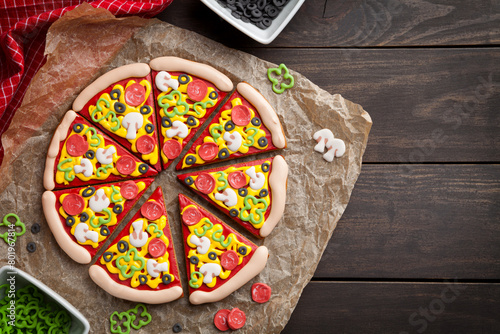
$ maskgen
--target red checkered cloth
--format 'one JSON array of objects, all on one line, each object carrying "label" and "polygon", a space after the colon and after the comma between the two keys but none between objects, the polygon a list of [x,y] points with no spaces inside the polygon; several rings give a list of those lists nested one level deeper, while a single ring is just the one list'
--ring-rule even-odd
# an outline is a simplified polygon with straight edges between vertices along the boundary
[{"label": "red checkered cloth", "polygon": [[[72,0],[0,0],[0,43],[2,48],[0,54],[0,136],[6,131],[15,112],[21,103],[27,88],[32,78],[45,62],[44,54],[46,34],[48,29],[52,23],[61,17],[64,13],[73,9],[83,2],[88,2],[94,7],[104,8],[110,11],[113,15],[118,16],[136,15],[144,17],[151,17],[163,11],[174,0],[106,0],[94,1]],[[0,166],[3,160],[4,151],[0,141]]]}]

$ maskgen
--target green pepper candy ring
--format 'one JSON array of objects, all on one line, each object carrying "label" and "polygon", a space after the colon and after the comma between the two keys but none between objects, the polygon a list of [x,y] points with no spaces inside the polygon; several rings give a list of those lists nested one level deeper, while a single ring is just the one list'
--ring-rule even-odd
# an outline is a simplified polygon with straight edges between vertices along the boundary
[{"label": "green pepper candy ring", "polygon": [[[145,305],[140,303],[141,304],[137,304],[134,308],[127,311],[131,317],[131,327],[137,330],[150,323],[152,319],[151,315],[148,312]],[[138,325],[135,324],[135,320],[139,317],[138,316],[147,318],[146,319],[146,320],[139,319],[139,321]],[[143,310],[139,315],[139,308],[140,308],[144,309]]]},{"label": "green pepper candy ring", "polygon": [[[14,236],[11,236],[11,241],[15,243],[17,239],[17,237],[21,236],[26,232],[26,228],[25,225],[16,214],[12,213],[9,213],[3,217],[2,224],[0,224],[0,226],[4,226],[9,227],[12,225],[16,226],[14,227],[19,227],[21,228],[21,232],[14,231]],[[3,238],[6,243],[9,244],[9,231],[7,231],[2,234],[0,234],[0,238]],[[16,219],[15,223],[13,224],[7,220],[12,217]]]},{"label": "green pepper candy ring", "polygon": [[[111,333],[116,334],[129,334],[131,330],[131,322],[132,320],[130,314],[126,312],[119,313],[116,311],[111,314],[110,319],[110,329]],[[126,320],[122,322],[121,326],[116,326],[124,317]],[[126,328],[124,328],[125,331],[122,330],[122,326]],[[114,319],[115,315],[118,320]]]},{"label": "green pepper candy ring", "polygon": [[[284,64],[280,64],[278,68],[268,68],[267,73],[268,78],[271,82],[273,91],[277,94],[282,94],[285,90],[293,87],[295,82],[293,76],[289,72],[288,68]],[[284,70],[283,80],[291,80],[288,84],[284,82],[280,84],[278,79],[272,76],[273,72],[277,76],[281,76]]]}]

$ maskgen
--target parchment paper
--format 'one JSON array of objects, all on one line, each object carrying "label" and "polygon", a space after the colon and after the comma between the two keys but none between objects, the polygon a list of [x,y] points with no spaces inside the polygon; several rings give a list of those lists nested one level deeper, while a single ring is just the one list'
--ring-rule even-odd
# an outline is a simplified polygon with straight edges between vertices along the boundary
[{"label": "parchment paper", "polygon": [[[133,307],[134,303],[112,297],[92,282],[88,274],[89,265],[80,265],[72,261],[58,246],[47,225],[41,208],[42,180],[46,152],[53,132],[79,92],[99,76],[116,67],[135,62],[147,63],[155,57],[171,55],[209,64],[227,75],[235,84],[245,80],[261,91],[278,113],[286,135],[289,148],[280,151],[289,165],[287,200],[284,217],[269,237],[262,241],[255,239],[175,180],[176,173],[172,167],[158,176],[152,186],[128,216],[126,222],[158,185],[163,187],[185,294],[184,298],[167,304],[147,306],[154,320],[136,333],[171,333],[173,324],[181,323],[186,333],[218,333],[212,322],[217,310],[238,307],[247,314],[247,323],[238,333],[278,333],[284,328],[305,286],[311,278],[336,225],[345,209],[361,169],[361,162],[372,121],[362,107],[321,89],[297,72],[291,71],[296,81],[295,87],[281,95],[274,94],[266,75],[267,68],[278,66],[245,53],[225,47],[197,34],[159,21],[136,18],[115,19],[109,12],[84,4],[54,23],[48,33],[46,50],[47,62],[33,80],[22,105],[2,139],[6,155],[0,170],[0,218],[10,212],[16,212],[27,226],[27,233],[18,239],[16,246],[17,267],[33,275],[65,298],[86,316],[94,334],[109,331],[109,317],[113,311],[123,312]],[[266,245],[270,252],[268,264],[261,274],[222,301],[193,307],[188,301],[177,195],[179,191],[192,196],[211,211],[256,243]],[[329,164],[313,148],[316,143],[312,138],[313,132],[327,127],[346,142],[347,150],[344,156]],[[273,288],[272,299],[263,305],[251,301],[250,286],[256,282],[265,282]],[[33,234],[28,230],[35,221],[43,227],[39,234]],[[36,253],[27,253],[26,246],[31,240],[37,243]],[[0,254],[7,254],[6,244],[0,240]],[[277,154],[273,152],[257,156],[263,158]],[[6,255],[0,262],[3,266],[7,261]]]}]

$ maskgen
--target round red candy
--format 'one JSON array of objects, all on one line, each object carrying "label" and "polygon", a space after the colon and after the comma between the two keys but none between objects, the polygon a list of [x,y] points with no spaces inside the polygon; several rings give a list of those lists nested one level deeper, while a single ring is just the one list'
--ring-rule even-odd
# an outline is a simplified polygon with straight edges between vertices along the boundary
[{"label": "round red candy", "polygon": [[243,105],[237,105],[232,109],[231,114],[231,119],[234,124],[240,126],[245,126],[249,124],[251,120],[251,114],[250,110],[247,106]]},{"label": "round red candy", "polygon": [[132,200],[133,199],[138,195],[139,189],[135,182],[131,181],[125,181],[120,188],[120,193],[122,197],[128,200]]},{"label": "round red candy", "polygon": [[188,96],[191,100],[196,101],[201,101],[206,97],[208,90],[207,86],[204,81],[198,80],[193,80],[192,82],[188,84],[187,91]]},{"label": "round red candy", "polygon": [[174,159],[179,156],[182,150],[182,147],[180,143],[176,140],[171,139],[171,140],[166,141],[163,146],[163,151],[167,158],[170,160]]},{"label": "round red candy", "polygon": [[166,253],[167,249],[165,242],[158,238],[154,238],[149,242],[148,247],[148,251],[150,255],[156,258],[163,256]]},{"label": "round red candy", "polygon": [[237,266],[239,261],[239,257],[237,253],[236,252],[232,250],[228,250],[221,255],[221,266],[226,270],[233,270]]},{"label": "round red candy", "polygon": [[84,210],[85,206],[85,201],[81,195],[72,193],[66,196],[63,200],[62,204],[64,211],[68,214],[72,216],[80,214]]},{"label": "round red candy", "polygon": [[125,101],[128,105],[133,106],[135,107],[140,105],[145,99],[146,92],[144,86],[138,83],[135,83],[126,88],[125,93]]},{"label": "round red candy", "polygon": [[218,152],[218,146],[216,143],[210,142],[204,142],[200,147],[198,151],[199,156],[205,161],[209,161],[213,159],[217,156]]},{"label": "round red candy", "polygon": [[236,172],[231,172],[228,176],[228,181],[231,187],[238,189],[243,187],[247,184],[247,180],[245,175],[243,172],[239,171],[234,171]]},{"label": "round red candy", "polygon": [[221,331],[225,331],[229,330],[228,321],[228,316],[230,312],[230,311],[226,309],[223,309],[218,311],[215,315],[214,320],[214,325]]},{"label": "round red candy", "polygon": [[147,219],[152,221],[157,219],[161,217],[163,213],[163,209],[161,205],[158,203],[154,201],[147,201],[141,208],[141,214]]},{"label": "round red candy", "polygon": [[201,219],[202,218],[201,214],[197,208],[195,207],[189,207],[187,208],[186,208],[182,215],[182,219],[184,223],[185,224],[189,226],[197,224]]},{"label": "round red candy", "polygon": [[196,178],[195,183],[196,188],[201,192],[205,194],[209,194],[210,193],[214,190],[216,183],[216,182],[213,176],[207,173],[202,173]]},{"label": "round red candy", "polygon": [[253,283],[251,290],[252,294],[252,298],[255,302],[260,303],[264,303],[268,301],[270,299],[272,290],[269,286],[263,283],[255,283],[254,285]]},{"label": "round red candy", "polygon": [[66,143],[66,149],[69,155],[76,157],[84,155],[87,151],[89,147],[89,145],[87,141],[81,136],[76,134],[69,137]]},{"label": "round red candy", "polygon": [[117,160],[116,164],[116,168],[120,174],[125,175],[129,175],[133,173],[135,171],[136,167],[136,163],[134,159],[132,157],[128,156],[122,156]]},{"label": "round red candy", "polygon": [[139,137],[136,142],[136,147],[138,152],[145,155],[150,153],[154,151],[155,145],[153,138],[147,135],[142,135],[144,136]]},{"label": "round red candy", "polygon": [[237,308],[233,308],[230,312],[228,316],[228,319],[227,323],[228,323],[230,329],[235,330],[242,328],[245,324],[246,320],[246,316],[245,313]]}]

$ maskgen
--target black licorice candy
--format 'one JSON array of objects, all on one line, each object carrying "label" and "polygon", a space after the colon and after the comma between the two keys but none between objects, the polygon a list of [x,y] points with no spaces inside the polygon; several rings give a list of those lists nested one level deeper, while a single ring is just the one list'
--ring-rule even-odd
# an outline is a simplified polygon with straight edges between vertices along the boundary
[{"label": "black licorice candy", "polygon": [[264,30],[271,26],[272,22],[278,15],[286,4],[288,4],[290,0],[217,0],[217,2],[222,8],[227,8],[231,11],[231,15],[236,18],[241,20],[246,23],[250,23]]}]

